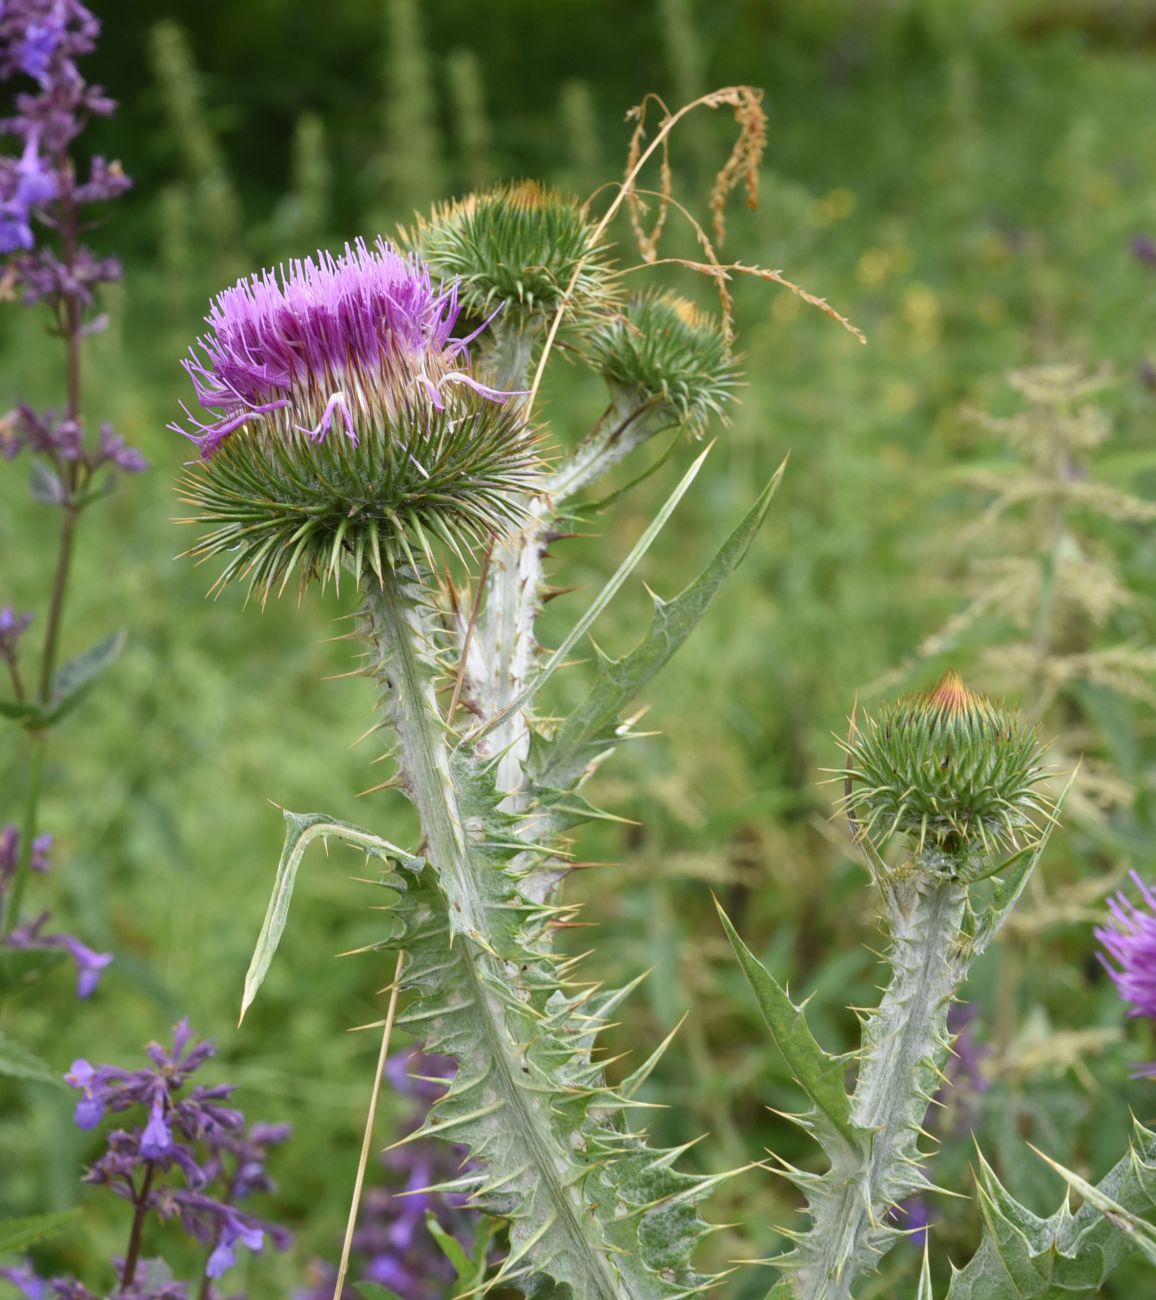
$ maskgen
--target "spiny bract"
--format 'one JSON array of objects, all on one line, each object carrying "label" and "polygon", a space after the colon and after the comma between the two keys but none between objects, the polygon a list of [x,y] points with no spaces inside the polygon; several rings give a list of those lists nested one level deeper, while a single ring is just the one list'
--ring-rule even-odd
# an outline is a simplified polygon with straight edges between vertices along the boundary
[{"label": "spiny bract", "polygon": [[933,690],[896,702],[853,729],[843,748],[847,756],[845,808],[860,836],[878,847],[896,833],[912,836],[920,853],[930,846],[953,855],[1017,845],[1021,832],[1035,828],[1037,816],[1048,817],[1049,801],[1037,787],[1047,774],[1037,733],[983,696],[968,690],[958,673],[950,670]]},{"label": "spiny bract", "polygon": [[613,394],[631,402],[652,401],[668,415],[672,423],[683,424],[698,434],[711,414],[721,413],[726,402],[732,398],[737,369],[717,321],[686,299],[667,291],[650,291],[633,297],[620,313],[594,329],[588,342],[594,365],[603,374]]},{"label": "spiny bract", "polygon": [[611,300],[610,267],[584,207],[577,199],[529,180],[501,186],[437,206],[405,237],[437,275],[457,279],[462,306],[470,316],[484,319],[500,308],[506,316],[549,320],[569,293],[569,314],[577,319],[603,308]]}]

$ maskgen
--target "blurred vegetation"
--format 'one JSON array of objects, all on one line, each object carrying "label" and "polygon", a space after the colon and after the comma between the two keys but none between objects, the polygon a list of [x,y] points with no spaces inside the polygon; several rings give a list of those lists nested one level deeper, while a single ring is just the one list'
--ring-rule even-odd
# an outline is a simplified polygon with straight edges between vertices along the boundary
[{"label": "blurred vegetation", "polygon": [[[974,633],[947,654],[914,657],[975,595],[972,526],[991,500],[966,471],[1012,475],[1019,460],[997,428],[971,417],[1023,409],[1005,374],[1041,362],[1112,367],[1116,381],[1095,397],[1114,429],[1110,447],[1088,452],[1088,474],[1149,501],[1155,492],[1156,273],[1129,252],[1131,237],[1156,230],[1151,108],[1156,96],[1156,5],[1149,0],[919,0],[614,4],[493,0],[484,14],[462,0],[161,2],[105,0],[105,37],[90,66],[123,107],[91,132],[93,148],[121,158],[137,185],[96,244],[125,254],[126,274],[85,380],[89,421],[109,418],[154,464],[86,520],[67,626],[69,653],[124,625],[130,645],[106,684],[59,732],[43,819],[57,837],[56,870],[34,887],[90,943],[118,954],[92,1004],[77,1004],[62,968],[4,1010],[3,1025],[63,1070],[75,1056],[128,1064],[182,1014],[221,1044],[220,1077],[238,1081],[249,1117],[294,1121],[298,1137],[274,1157],[278,1214],[298,1235],[290,1257],[260,1256],[248,1270],[253,1294],[286,1296],[312,1256],[332,1253],[344,1220],[377,1043],[347,1029],[376,1020],[386,973],[372,957],[333,959],[374,936],[355,861],[310,862],[278,964],[243,1032],[231,1027],[282,838],[276,804],[365,821],[405,843],[411,814],[397,795],[356,796],[377,781],[372,745],[348,748],[371,716],[368,682],[324,680],[351,668],[336,620],[354,606],[329,594],[242,612],[238,594],[203,603],[211,575],[173,557],[190,541],[172,485],[188,448],[165,428],[187,386],[178,364],[212,292],[246,269],[408,220],[414,207],[488,177],[539,176],[588,191],[616,177],[628,134],[621,115],[651,89],[671,97],[740,80],[766,86],[772,129],[759,211],[730,214],[727,254],[783,271],[833,302],[869,334],[867,348],[787,294],[749,283],[735,288],[747,388],[678,521],[643,564],[645,581],[667,595],[700,565],[788,450],[792,462],[758,546],[650,700],[655,735],[618,756],[599,779],[598,802],[635,821],[583,836],[580,856],[596,864],[568,885],[588,902],[589,975],[613,981],[656,967],[618,1032],[621,1046],[657,1043],[686,1010],[691,1016],[652,1084],[653,1126],[664,1143],[709,1134],[689,1158],[713,1170],[776,1153],[806,1160],[804,1140],[764,1108],[792,1109],[791,1084],[767,1043],[713,916],[712,888],[758,954],[811,1002],[812,1027],[833,1051],[850,1042],[853,1005],[874,1000],[872,897],[821,779],[858,691],[924,685],[951,661],[980,689],[1003,689],[983,651],[1010,643],[1006,628]],[[1155,1054],[1149,1027],[1129,1022],[1095,959],[1090,920],[1130,864],[1149,874],[1156,854],[1153,711],[1144,701],[1077,676],[1043,714],[1049,734],[1079,724],[1079,745],[1120,776],[1126,792],[1096,817],[1074,818],[1053,843],[1028,926],[976,970],[977,1038],[996,1045],[975,1125],[1002,1180],[1037,1211],[1054,1210],[1063,1188],[1025,1145],[1098,1175],[1123,1151],[1131,1109],[1149,1125],[1156,1114],[1152,1082],[1129,1082],[1129,1063]],[[90,1141],[68,1123],[70,1101],[6,1085],[0,1115],[0,1214],[73,1205]],[[1156,541],[1151,522],[1079,513],[1080,544],[1105,561],[1130,597],[1084,633],[1086,647],[1152,644]],[[54,544],[50,513],[26,497],[20,460],[1,468],[0,600],[42,611]],[[792,1189],[757,1169],[730,1183],[712,1206],[717,1260],[773,1255],[796,1209]],[[559,545],[552,573],[583,602],[639,533],[675,467],[634,490],[598,535]],[[0,410],[20,399],[51,405],[60,389],[57,351],[32,316],[5,305]],[[702,214],[727,127],[706,117],[674,145],[681,194]],[[122,1249],[125,1225],[94,1204],[82,1235],[44,1248],[78,1271]],[[600,409],[599,391],[557,365],[544,393],[550,412],[578,438]],[[940,1205],[935,1254],[962,1262],[977,1238],[973,1203]],[[981,529],[984,557],[1033,557],[1031,518],[1014,513]],[[13,819],[23,794],[23,736],[0,732],[0,821]],[[614,652],[644,625],[649,603],[637,583],[595,633]],[[936,1181],[968,1191],[969,1134],[947,1128]],[[872,1295],[912,1292],[917,1251],[895,1250]],[[1134,1263],[1106,1294],[1133,1297],[1144,1284]],[[761,1296],[767,1283],[749,1268],[726,1294]],[[710,290],[687,273],[666,280],[710,303]],[[575,667],[557,689],[576,698],[586,669]]]}]

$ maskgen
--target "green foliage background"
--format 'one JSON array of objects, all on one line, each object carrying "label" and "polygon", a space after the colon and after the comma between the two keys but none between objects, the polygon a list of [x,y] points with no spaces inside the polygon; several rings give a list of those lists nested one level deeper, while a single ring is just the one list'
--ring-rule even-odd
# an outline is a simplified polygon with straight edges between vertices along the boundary
[{"label": "green foliage background", "polygon": [[[874,1000],[872,900],[821,778],[857,692],[896,666],[962,605],[960,531],[983,504],[955,482],[961,465],[1010,463],[1006,450],[963,417],[966,407],[1010,411],[1005,370],[1055,358],[1113,364],[1119,376],[1105,403],[1118,429],[1103,477],[1151,497],[1156,481],[1154,394],[1136,370],[1156,345],[1156,275],[1128,252],[1132,235],[1156,231],[1151,105],[1156,99],[1156,6],[1040,0],[650,4],[431,1],[420,8],[441,155],[398,161],[397,48],[387,44],[386,6],[364,1],[106,2],[106,37],[89,67],[123,106],[84,141],[122,160],[137,184],[93,241],[126,257],[125,287],[110,297],[111,329],[92,344],[85,398],[90,422],[109,418],[154,464],[86,519],[66,630],[67,654],[123,625],[129,646],[112,675],[62,729],[52,752],[44,825],[56,834],[55,869],[33,898],[116,959],[92,1004],[76,1005],[63,966],[5,1009],[0,1025],[64,1070],[75,1056],[129,1065],[182,1014],[221,1045],[219,1076],[237,1081],[249,1118],[292,1119],[298,1136],[272,1160],[282,1186],[273,1211],[298,1234],[292,1255],[255,1260],[247,1281],[253,1295],[287,1295],[315,1254],[332,1255],[344,1218],[377,1041],[348,1029],[376,1019],[387,972],[372,958],[334,959],[375,935],[355,860],[310,861],[278,963],[242,1032],[233,1028],[244,969],[263,911],[283,829],[273,803],[369,822],[399,843],[414,829],[400,797],[356,794],[380,779],[372,744],[349,748],[371,719],[368,682],[324,679],[352,667],[336,620],[354,606],[329,594],[242,611],[237,592],[205,604],[211,574],[173,558],[190,541],[172,485],[188,448],[165,428],[187,386],[177,364],[213,291],[247,268],[409,220],[415,183],[423,201],[461,190],[471,174],[444,74],[453,50],[475,54],[489,116],[494,177],[541,176],[588,190],[618,176],[628,133],[621,114],[651,89],[669,97],[744,80],[766,87],[771,129],[758,212],[732,211],[726,253],[784,271],[849,314],[870,336],[867,348],[784,293],[743,283],[736,302],[748,386],[692,494],[643,567],[646,582],[667,596],[703,563],[788,450],[792,463],[759,542],[700,630],[650,694],[654,736],[621,753],[598,780],[597,801],[636,822],[584,836],[582,857],[623,865],[576,876],[570,891],[588,899],[589,975],[611,981],[656,967],[610,1046],[654,1045],[686,1010],[690,1018],[652,1085],[653,1127],[665,1143],[709,1133],[689,1159],[709,1170],[806,1147],[764,1107],[792,1108],[791,1086],[766,1042],[713,914],[712,887],[755,951],[811,1003],[811,1025],[833,1051],[853,1041],[852,1005]],[[1092,881],[1108,888],[1131,863],[1150,875],[1154,851],[1151,710],[1088,687],[1099,748],[1134,786],[1134,800],[1104,827],[1066,827],[1043,867],[1049,896],[1084,900],[1052,925],[1017,937],[1018,975],[1006,980],[1002,945],[977,970],[978,1036],[1002,1047],[977,1128],[1000,1179],[1038,1211],[1053,1210],[1063,1190],[1024,1142],[1085,1173],[1101,1174],[1124,1149],[1131,1108],[1149,1125],[1156,1111],[1152,1082],[1128,1082],[1128,1063],[1154,1055],[1149,1027],[1130,1023],[1094,958]],[[0,1111],[0,1214],[75,1205],[78,1168],[96,1147],[69,1124],[69,1098],[5,1084]],[[26,497],[23,460],[1,466],[0,600],[42,612],[54,550],[53,517]],[[608,516],[602,534],[558,546],[552,572],[577,593],[549,607],[557,628],[597,590],[671,483],[669,466]],[[790,1188],[754,1169],[719,1195],[713,1217],[738,1224],[714,1239],[716,1261],[774,1254],[796,1208]],[[5,303],[0,403],[53,403],[60,357],[35,316]],[[1151,641],[1156,545],[1151,528],[1095,524],[1139,601],[1118,618],[1113,636]],[[169,17],[185,28],[200,72],[202,147],[172,125],[173,85],[157,78],[151,24]],[[46,1246],[52,1262],[86,1272],[121,1248],[128,1223],[88,1193],[83,1231]],[[728,125],[704,120],[675,143],[678,192],[701,214]],[[545,393],[549,415],[576,439],[599,412],[601,394],[558,365]],[[23,792],[24,738],[11,727],[0,734],[0,821],[16,819]],[[637,582],[595,634],[613,652],[644,626],[649,603]],[[946,1203],[932,1243],[961,1263],[976,1241],[973,1207]],[[968,1134],[947,1133],[937,1180],[967,1191]],[[916,1251],[894,1251],[874,1293],[913,1292]],[[322,125],[325,153],[302,165],[302,113]],[[594,136],[574,137],[574,99],[593,106]],[[726,1294],[761,1296],[766,1281],[749,1268]],[[1137,1264],[1107,1294],[1134,1296],[1145,1286]],[[709,303],[709,291],[687,274],[667,281]],[[576,666],[557,689],[577,699],[585,670]],[[933,661],[906,679],[922,686],[945,664]]]}]

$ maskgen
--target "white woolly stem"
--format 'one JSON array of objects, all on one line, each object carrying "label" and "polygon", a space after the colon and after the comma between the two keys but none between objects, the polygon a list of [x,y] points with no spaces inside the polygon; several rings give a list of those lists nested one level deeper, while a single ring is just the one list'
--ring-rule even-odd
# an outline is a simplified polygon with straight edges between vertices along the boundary
[{"label": "white woolly stem", "polygon": [[462,967],[469,987],[463,990],[478,1017],[475,1068],[485,1080],[489,1107],[503,1112],[502,1124],[533,1162],[533,1181],[544,1189],[549,1202],[551,1229],[562,1237],[565,1251],[595,1300],[643,1300],[647,1292],[627,1288],[620,1270],[615,1267],[582,1198],[583,1168],[555,1135],[549,1093],[527,1086],[525,1052],[530,1029],[510,993],[512,973],[491,930],[477,874],[494,868],[473,836],[481,833],[466,826],[453,776],[446,726],[436,701],[434,623],[414,575],[387,574],[380,586],[372,587],[365,601],[368,635],[378,658],[371,671],[381,686],[383,711],[399,737],[399,770],[419,815],[429,858],[446,899],[454,944],[465,944]]},{"label": "white woolly stem", "polygon": [[851,1120],[871,1135],[860,1159],[823,1177],[826,1186],[811,1197],[812,1228],[799,1244],[800,1266],[795,1276],[795,1293],[804,1300],[850,1300],[856,1281],[873,1271],[898,1234],[884,1223],[891,1208],[926,1185],[918,1144],[919,1133],[951,1047],[946,1021],[949,1006],[966,976],[969,948],[960,935],[968,895],[964,884],[934,876],[916,865],[883,881],[891,943],[891,979],[878,1007],[866,1023],[858,1082],[851,1100]]}]

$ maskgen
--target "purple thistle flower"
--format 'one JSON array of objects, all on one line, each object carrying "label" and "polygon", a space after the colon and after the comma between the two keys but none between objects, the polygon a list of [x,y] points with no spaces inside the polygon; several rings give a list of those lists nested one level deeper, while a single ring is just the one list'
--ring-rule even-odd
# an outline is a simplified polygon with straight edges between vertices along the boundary
[{"label": "purple thistle flower", "polygon": [[456,365],[465,343],[450,338],[459,312],[456,287],[434,289],[428,270],[414,255],[404,256],[379,237],[372,250],[360,239],[336,258],[327,253],[289,263],[289,269],[250,276],[218,295],[207,318],[211,330],[182,364],[192,380],[199,405],[213,417],[203,424],[186,409],[193,431],[174,423],[171,427],[197,445],[203,458],[209,460],[231,434],[258,421],[286,440],[302,433],[319,442],[334,430],[354,442],[414,406],[419,395],[441,410],[445,384],[462,383],[499,403],[509,396],[480,384]]},{"label": "purple thistle flower", "polygon": [[[1095,928],[1094,935],[1106,951],[1097,954],[1128,1008],[1128,1015],[1156,1018],[1156,894],[1134,869],[1130,876],[1140,895],[1141,903],[1135,903],[1122,891],[1107,901],[1112,918],[1108,925]],[[1136,1075],[1156,1076],[1156,1062],[1139,1068]]]},{"label": "purple thistle flower", "polygon": [[507,394],[479,382],[468,370],[467,339],[452,337],[459,311],[456,285],[435,287],[425,264],[379,239],[371,249],[360,239],[336,257],[324,252],[242,280],[216,297],[207,318],[210,328],[182,363],[193,384],[198,412],[168,426],[197,446],[201,457],[186,470],[182,484],[186,500],[201,508],[200,521],[215,526],[189,552],[196,557],[229,556],[220,584],[240,576],[269,593],[284,586],[295,569],[303,585],[316,576],[337,580],[344,565],[357,566],[360,577],[414,562],[417,550],[432,564],[431,537],[460,552],[522,517],[522,495],[538,475],[534,433]]}]

